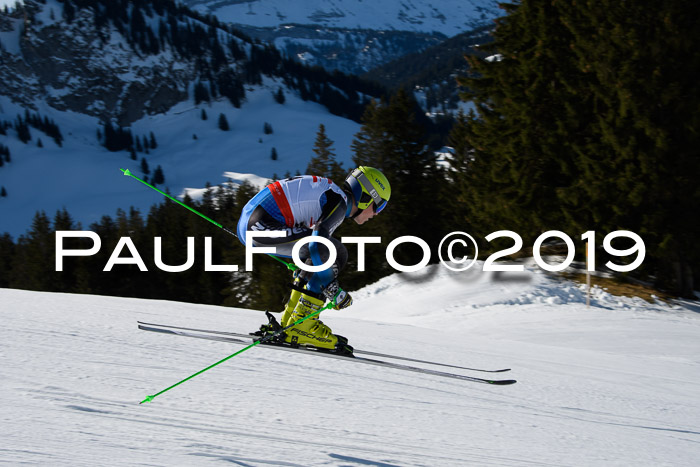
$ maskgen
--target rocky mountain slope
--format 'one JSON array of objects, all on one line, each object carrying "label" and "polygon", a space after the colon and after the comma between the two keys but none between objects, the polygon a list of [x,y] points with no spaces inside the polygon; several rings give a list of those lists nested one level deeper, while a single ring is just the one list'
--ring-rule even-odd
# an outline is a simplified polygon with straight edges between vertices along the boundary
[{"label": "rocky mountain slope", "polygon": [[220,21],[232,24],[252,36],[273,44],[288,56],[312,65],[318,65],[328,69],[360,74],[408,54],[422,51],[460,33],[490,25],[493,19],[501,15],[497,2],[490,0],[450,0],[438,2],[419,0],[408,2],[396,0],[384,0],[380,2],[324,0],[293,2],[278,0],[184,0],[185,4],[202,13],[215,15]]}]

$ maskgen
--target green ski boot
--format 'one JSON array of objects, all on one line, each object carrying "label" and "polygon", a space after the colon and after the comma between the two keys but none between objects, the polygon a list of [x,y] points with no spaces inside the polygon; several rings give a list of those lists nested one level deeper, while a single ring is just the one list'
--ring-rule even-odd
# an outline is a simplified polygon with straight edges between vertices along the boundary
[{"label": "green ski boot", "polygon": [[[330,328],[320,321],[319,316],[316,315],[309,318],[285,331],[285,341],[293,346],[304,345],[311,345],[317,348],[345,355],[352,355],[352,347],[347,344],[347,339],[341,336],[334,335]],[[316,312],[324,306],[324,300],[305,293],[299,293],[299,297],[297,303],[286,324],[283,324],[284,328]]]}]

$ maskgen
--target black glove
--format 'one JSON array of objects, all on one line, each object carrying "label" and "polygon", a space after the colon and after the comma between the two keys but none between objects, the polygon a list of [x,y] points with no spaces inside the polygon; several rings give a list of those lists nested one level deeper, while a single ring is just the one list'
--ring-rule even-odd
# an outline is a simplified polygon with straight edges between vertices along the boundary
[{"label": "black glove", "polygon": [[338,280],[333,280],[323,291],[323,293],[326,298],[334,303],[334,309],[339,310],[344,309],[352,305],[353,301],[351,295],[341,289],[337,281]]}]

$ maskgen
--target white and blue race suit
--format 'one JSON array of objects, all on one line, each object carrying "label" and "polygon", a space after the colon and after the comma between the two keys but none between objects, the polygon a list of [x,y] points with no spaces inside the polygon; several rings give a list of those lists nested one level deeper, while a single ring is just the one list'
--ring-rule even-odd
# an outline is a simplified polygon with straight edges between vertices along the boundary
[{"label": "white and blue race suit", "polygon": [[[335,247],[337,254],[336,260],[330,268],[312,275],[306,287],[313,292],[319,293],[336,278],[339,272],[346,264],[348,255],[346,247],[331,235],[349,214],[351,207],[348,202],[348,195],[328,178],[306,175],[273,182],[251,199],[243,209],[237,227],[238,238],[245,246],[246,238],[246,231],[286,231],[286,237],[272,238],[259,237],[253,240],[256,247],[276,247],[276,256],[291,258],[294,245],[299,239],[312,235],[319,235],[329,239]],[[328,260],[330,253],[327,247],[319,242],[311,242],[300,248],[300,258],[308,264],[316,266],[323,264]]]}]

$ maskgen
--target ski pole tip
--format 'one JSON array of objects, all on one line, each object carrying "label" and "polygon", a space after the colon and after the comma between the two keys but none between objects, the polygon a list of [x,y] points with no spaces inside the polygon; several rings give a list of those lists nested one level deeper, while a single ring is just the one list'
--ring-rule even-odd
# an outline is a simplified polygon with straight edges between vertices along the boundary
[{"label": "ski pole tip", "polygon": [[138,404],[143,404],[147,402],[151,402],[154,399],[155,395],[149,395],[142,401]]}]

